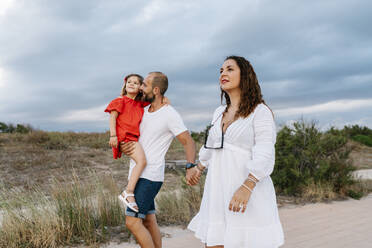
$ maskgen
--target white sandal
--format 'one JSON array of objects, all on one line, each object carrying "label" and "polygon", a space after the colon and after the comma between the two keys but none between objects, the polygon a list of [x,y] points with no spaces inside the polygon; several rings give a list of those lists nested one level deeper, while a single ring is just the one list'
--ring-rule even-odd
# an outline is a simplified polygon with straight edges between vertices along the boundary
[{"label": "white sandal", "polygon": [[136,203],[137,202],[130,202],[126,199],[131,196],[135,197],[133,193],[128,193],[124,190],[118,197],[120,201],[124,203],[127,207],[136,212],[139,212],[137,211],[139,210],[134,207],[138,207]]}]

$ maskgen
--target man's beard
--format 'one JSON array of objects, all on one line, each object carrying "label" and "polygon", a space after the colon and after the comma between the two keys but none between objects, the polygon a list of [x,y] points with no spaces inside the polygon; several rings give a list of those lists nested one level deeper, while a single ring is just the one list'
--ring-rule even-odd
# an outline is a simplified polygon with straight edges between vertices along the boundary
[{"label": "man's beard", "polygon": [[151,97],[145,94],[144,95],[144,101],[152,103],[155,99],[155,95],[151,94],[153,95]]}]

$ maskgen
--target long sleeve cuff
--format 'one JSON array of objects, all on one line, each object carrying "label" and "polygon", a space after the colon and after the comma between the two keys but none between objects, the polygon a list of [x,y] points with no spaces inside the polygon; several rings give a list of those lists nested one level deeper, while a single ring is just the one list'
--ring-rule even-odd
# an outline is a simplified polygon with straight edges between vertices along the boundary
[{"label": "long sleeve cuff", "polygon": [[247,167],[250,173],[256,178],[260,181],[262,179],[268,176],[273,172],[275,161],[275,151],[274,144],[270,142],[271,143],[256,145],[253,149],[252,160],[247,161]]},{"label": "long sleeve cuff", "polygon": [[203,147],[202,146],[199,152],[199,161],[201,164],[202,165],[207,168],[209,165],[209,160],[210,160],[212,155],[212,151],[209,149],[207,149]]}]

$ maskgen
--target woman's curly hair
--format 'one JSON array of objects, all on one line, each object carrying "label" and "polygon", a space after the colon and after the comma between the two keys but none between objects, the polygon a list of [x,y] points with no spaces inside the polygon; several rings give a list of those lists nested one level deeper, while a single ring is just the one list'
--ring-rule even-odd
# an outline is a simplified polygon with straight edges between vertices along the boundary
[{"label": "woman's curly hair", "polygon": [[[235,115],[235,118],[243,117],[244,118],[251,114],[254,110],[258,104],[263,103],[266,105],[262,95],[260,86],[258,82],[256,74],[250,62],[243,57],[237,56],[228,56],[224,61],[231,59],[235,61],[240,69],[240,82],[239,86],[241,91],[239,108]],[[227,106],[225,111],[226,113],[231,103],[229,95],[221,89],[221,104],[225,98]]]}]

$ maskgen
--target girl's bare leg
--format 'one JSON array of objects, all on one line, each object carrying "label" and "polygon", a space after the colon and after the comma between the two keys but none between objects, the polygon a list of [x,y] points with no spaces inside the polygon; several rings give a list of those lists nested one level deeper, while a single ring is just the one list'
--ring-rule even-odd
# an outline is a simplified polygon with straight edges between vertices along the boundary
[{"label": "girl's bare leg", "polygon": [[[146,165],[146,159],[144,151],[141,145],[137,142],[136,141],[134,151],[131,157],[136,163],[135,167],[132,170],[131,175],[129,179],[128,184],[126,188],[126,192],[129,193],[133,193],[138,180],[142,172]],[[135,197],[131,196],[127,198],[129,202],[135,202]]]}]

